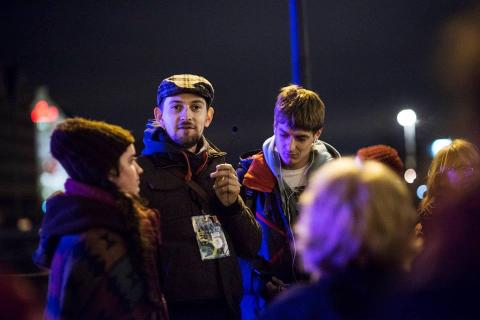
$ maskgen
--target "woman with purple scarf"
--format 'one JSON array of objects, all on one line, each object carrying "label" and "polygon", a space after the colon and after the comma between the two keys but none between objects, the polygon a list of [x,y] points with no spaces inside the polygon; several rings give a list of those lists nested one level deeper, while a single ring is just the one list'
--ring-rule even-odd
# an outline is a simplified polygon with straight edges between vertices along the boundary
[{"label": "woman with purple scarf", "polygon": [[65,185],[65,192],[54,194],[47,201],[47,208],[40,233],[40,243],[33,260],[40,266],[50,269],[49,283],[45,313],[45,319],[167,319],[167,312],[157,273],[158,248],[160,241],[158,212],[145,207],[139,198],[139,176],[143,172],[136,162],[133,135],[123,128],[103,122],[74,118],[58,124],[51,137],[51,153],[62,165],[70,176]]}]

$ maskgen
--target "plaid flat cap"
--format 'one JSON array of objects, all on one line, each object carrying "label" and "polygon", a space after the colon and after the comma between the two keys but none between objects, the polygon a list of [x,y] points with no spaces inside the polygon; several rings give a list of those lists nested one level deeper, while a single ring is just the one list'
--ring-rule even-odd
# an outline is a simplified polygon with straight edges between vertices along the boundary
[{"label": "plaid flat cap", "polygon": [[214,90],[212,84],[208,80],[203,77],[195,75],[189,74],[180,74],[171,76],[163,80],[160,84],[158,88],[157,95],[157,104],[160,105],[163,99],[167,97],[177,95],[183,93],[190,93],[198,95],[206,99],[207,106],[210,106],[213,100],[214,96]]}]

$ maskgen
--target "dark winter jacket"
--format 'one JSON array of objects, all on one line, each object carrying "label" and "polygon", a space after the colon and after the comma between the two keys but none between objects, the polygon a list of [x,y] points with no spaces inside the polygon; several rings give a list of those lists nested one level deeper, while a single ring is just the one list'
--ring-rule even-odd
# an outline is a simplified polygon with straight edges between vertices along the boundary
[{"label": "dark winter jacket", "polygon": [[[202,137],[198,154],[194,154],[179,147],[171,141],[163,129],[152,127],[146,129],[144,140],[145,148],[139,162],[144,171],[141,177],[141,195],[148,200],[151,207],[160,209],[162,213],[162,223],[161,276],[165,294],[169,306],[189,306],[202,305],[202,301],[210,304],[220,302],[227,305],[238,314],[239,300],[242,294],[241,276],[236,255],[248,258],[253,258],[258,250],[261,239],[260,229],[251,212],[244,204],[240,196],[237,202],[228,207],[223,206],[217,198],[213,189],[213,180],[209,175],[216,170],[216,166],[225,162],[225,153],[220,151]],[[192,217],[206,214],[216,215],[220,221],[230,250],[230,256],[211,260],[202,260],[192,224]],[[186,181],[194,181],[207,193],[208,201],[204,199],[188,185]]]},{"label": "dark winter jacket", "polygon": [[378,309],[383,305],[384,299],[394,291],[404,274],[390,273],[376,269],[363,269],[355,267],[350,267],[345,270],[322,279],[315,283],[308,285],[299,285],[286,291],[264,311],[260,319],[269,320],[322,319],[332,320],[337,319],[371,319],[375,317]]},{"label": "dark winter jacket", "polygon": [[[137,210],[141,238],[145,245],[142,252],[132,246],[132,240],[127,228],[123,213],[111,195],[103,190],[67,179],[66,192],[58,194],[49,199],[40,234],[40,243],[33,260],[40,266],[50,269],[50,274],[45,315],[46,319],[167,319],[165,304],[160,288],[156,268],[159,237],[158,232],[158,213],[152,210]],[[141,258],[143,263],[139,264]]]},{"label": "dark winter jacket", "polygon": [[[241,260],[242,273],[244,282],[245,295],[243,299],[242,306],[246,314],[256,314],[265,307],[265,299],[263,299],[265,284],[273,276],[288,284],[298,281],[302,276],[296,270],[294,258],[295,252],[292,228],[298,215],[297,204],[297,197],[284,180],[281,174],[280,158],[275,148],[274,136],[264,142],[262,151],[251,152],[242,156],[237,173],[242,182],[242,193],[246,203],[255,215],[262,228],[262,245],[256,258],[252,260]],[[318,141],[312,150],[310,164],[307,174],[307,178],[318,168],[325,163],[340,156],[337,150],[325,142]]]}]

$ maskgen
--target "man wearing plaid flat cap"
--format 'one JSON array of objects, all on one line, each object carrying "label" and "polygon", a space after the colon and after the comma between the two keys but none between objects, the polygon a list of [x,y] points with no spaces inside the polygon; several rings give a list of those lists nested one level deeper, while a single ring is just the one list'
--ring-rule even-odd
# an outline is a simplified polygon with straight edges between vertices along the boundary
[{"label": "man wearing plaid flat cap", "polygon": [[204,137],[203,132],[212,122],[214,111],[212,104],[214,93],[213,85],[204,77],[188,74],[170,76],[160,83],[157,94],[157,105],[154,109],[154,120],[148,122],[144,137],[145,148],[139,161],[144,170],[141,180],[141,193],[149,202],[149,206],[159,209],[162,219],[162,243],[160,255],[161,267],[159,271],[168,304],[170,319],[236,319],[240,317],[239,303],[242,293],[241,277],[237,257],[254,257],[260,246],[261,233],[258,223],[240,196],[240,184],[232,166],[225,163],[225,154]]}]

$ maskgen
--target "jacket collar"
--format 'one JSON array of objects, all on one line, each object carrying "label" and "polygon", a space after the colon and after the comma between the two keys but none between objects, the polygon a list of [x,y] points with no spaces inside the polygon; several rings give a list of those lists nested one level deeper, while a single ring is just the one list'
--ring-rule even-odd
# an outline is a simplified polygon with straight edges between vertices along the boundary
[{"label": "jacket collar", "polygon": [[251,189],[261,192],[272,192],[275,186],[275,177],[270,170],[265,160],[263,152],[252,156],[253,160],[247,172],[244,177],[243,181],[243,185]]},{"label": "jacket collar", "polygon": [[191,180],[193,175],[197,175],[205,169],[210,158],[221,157],[226,155],[226,153],[222,152],[203,136],[202,137],[199,143],[200,147],[198,153],[193,153],[183,148],[182,148],[172,141],[164,129],[156,124],[152,121],[148,121],[143,140],[145,147],[141,155],[153,157],[156,165],[160,166],[164,163],[169,166],[173,165],[185,166],[186,170],[184,178],[188,181]]},{"label": "jacket collar", "polygon": [[168,135],[164,129],[156,124],[153,120],[149,120],[147,123],[143,138],[144,148],[141,154],[146,156],[158,153],[173,153],[178,154],[183,152],[192,155],[199,155],[206,151],[207,151],[209,155],[214,156],[219,154],[223,157],[226,153],[222,152],[203,136],[199,142],[200,147],[196,153],[193,153],[177,145]]},{"label": "jacket collar", "polygon": [[65,186],[65,194],[67,195],[80,196],[103,202],[110,205],[114,206],[116,205],[115,200],[112,194],[100,188],[82,183],[73,179],[69,178],[65,183],[64,188]]},{"label": "jacket collar", "polygon": [[[318,140],[313,146],[311,153],[311,158],[312,163],[309,169],[309,172],[313,172],[315,170],[323,164],[335,158],[341,157],[338,151],[330,145],[323,141]],[[262,147],[263,152],[265,157],[265,161],[272,172],[278,179],[280,178],[281,162],[280,157],[276,148],[275,142],[275,138],[276,137],[272,136],[265,141]]]},{"label": "jacket collar", "polygon": [[45,267],[49,267],[59,239],[62,236],[70,234],[78,234],[94,228],[106,228],[124,235],[127,229],[121,208],[116,204],[113,197],[103,190],[72,180],[68,180],[66,184],[66,193],[57,193],[47,200],[46,206],[47,210],[42,222],[42,226],[40,232],[40,241],[39,246],[34,255],[34,261],[39,265]]},{"label": "jacket collar", "polygon": [[[244,185],[251,189],[263,192],[272,192],[275,185],[275,181],[278,181],[279,185],[282,190],[284,189],[284,185],[281,173],[280,157],[277,150],[276,151],[274,136],[272,136],[265,141],[262,147],[263,152],[260,153],[256,152],[245,154],[241,159],[241,165],[248,167],[247,173],[245,175],[243,182]],[[313,171],[331,159],[341,157],[338,151],[330,145],[322,141],[318,141],[313,147],[311,155],[312,157],[311,164],[309,168],[309,173]]]}]

